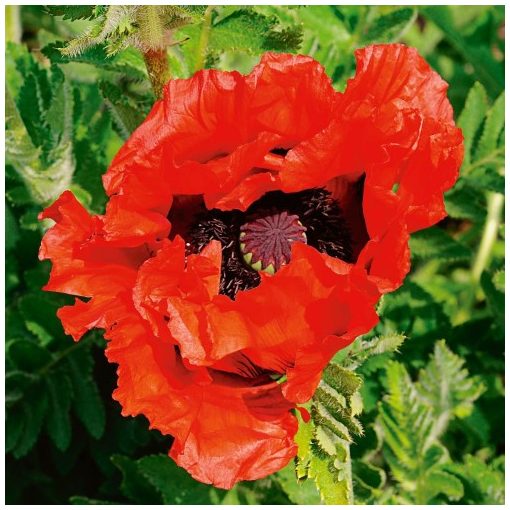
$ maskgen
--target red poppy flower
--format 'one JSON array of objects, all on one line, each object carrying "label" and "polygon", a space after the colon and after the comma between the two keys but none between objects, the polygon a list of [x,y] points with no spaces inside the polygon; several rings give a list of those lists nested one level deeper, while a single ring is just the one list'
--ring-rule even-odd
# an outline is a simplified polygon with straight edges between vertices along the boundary
[{"label": "red poppy flower", "polygon": [[118,364],[118,387],[114,394],[126,415],[145,414],[152,427],[175,438],[169,454],[198,480],[228,489],[239,480],[260,478],[283,467],[296,453],[293,437],[298,426],[292,409],[311,398],[324,367],[336,352],[373,327],[378,320],[373,308],[380,294],[398,287],[409,270],[408,233],[430,225],[444,216],[443,192],[454,183],[462,157],[462,135],[455,127],[446,94],[446,85],[413,50],[401,45],[372,46],[357,52],[358,70],[343,94],[335,92],[322,67],[310,57],[267,53],[250,74],[202,70],[189,79],[169,81],[163,97],[118,153],[103,179],[109,199],[105,215],[91,217],[68,191],[40,216],[57,221],[43,239],[40,256],[54,262],[47,289],[88,298],[58,311],[66,331],[76,339],[93,327],[105,328],[108,360]]}]

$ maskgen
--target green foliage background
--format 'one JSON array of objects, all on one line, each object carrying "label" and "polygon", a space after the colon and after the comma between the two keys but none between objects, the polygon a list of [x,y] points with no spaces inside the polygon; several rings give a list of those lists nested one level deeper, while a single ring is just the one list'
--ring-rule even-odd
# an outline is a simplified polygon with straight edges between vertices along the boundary
[{"label": "green foliage background", "polygon": [[[101,6],[50,7],[26,6],[6,9],[6,304],[6,503],[144,503],[301,504],[354,502],[359,503],[433,503],[502,504],[504,500],[504,229],[502,220],[504,184],[503,7],[387,7],[339,6],[283,7],[278,6],[187,8],[172,13],[173,44],[167,51],[172,77],[188,77],[201,66],[249,71],[262,52],[270,50],[306,53],[321,61],[339,91],[354,72],[353,49],[374,42],[402,41],[415,47],[450,84],[449,95],[465,137],[466,155],[457,186],[446,195],[449,217],[436,226],[412,236],[413,269],[402,289],[383,298],[379,308],[381,322],[374,330],[337,355],[310,405],[313,420],[301,426],[297,439],[300,449],[295,464],[264,480],[241,484],[228,493],[197,483],[165,456],[171,440],[148,428],[145,418],[121,418],[119,405],[110,398],[115,385],[115,367],[108,364],[102,354],[104,340],[94,332],[75,345],[64,333],[54,312],[72,298],[41,292],[50,267],[37,261],[37,252],[45,226],[37,221],[37,213],[66,189],[71,189],[93,213],[102,213],[105,201],[100,178],[117,150],[149,110],[154,98],[141,51],[125,42],[142,30],[125,11],[118,11],[109,32],[101,31],[108,8]],[[58,48],[73,38],[71,49],[63,54]]]}]

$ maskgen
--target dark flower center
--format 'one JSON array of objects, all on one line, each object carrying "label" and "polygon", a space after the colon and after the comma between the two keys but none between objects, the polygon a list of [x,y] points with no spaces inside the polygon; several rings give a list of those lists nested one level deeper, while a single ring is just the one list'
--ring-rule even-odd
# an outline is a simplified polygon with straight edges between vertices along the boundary
[{"label": "dark flower center", "polygon": [[240,247],[244,260],[252,269],[265,271],[273,275],[283,264],[290,262],[291,246],[295,241],[306,243],[306,228],[301,223],[297,215],[289,215],[287,211],[269,213],[246,223],[240,227]]},{"label": "dark flower center", "polygon": [[211,240],[219,240],[222,245],[222,262],[220,286],[220,292],[234,299],[237,292],[255,287],[260,283],[259,271],[274,272],[290,261],[291,247],[294,242],[304,242],[322,252],[350,263],[353,257],[351,237],[339,205],[325,189],[311,189],[295,193],[269,192],[252,204],[245,213],[238,210],[226,211],[215,209],[209,210],[204,207],[196,215],[185,236],[188,254],[199,253]]}]

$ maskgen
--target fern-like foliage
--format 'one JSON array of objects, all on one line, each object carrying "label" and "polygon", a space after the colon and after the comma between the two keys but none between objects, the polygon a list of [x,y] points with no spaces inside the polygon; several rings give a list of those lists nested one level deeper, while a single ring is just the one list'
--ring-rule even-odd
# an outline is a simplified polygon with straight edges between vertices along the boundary
[{"label": "fern-like foliage", "polygon": [[194,9],[178,6],[166,5],[158,6],[144,5],[140,6],[132,5],[112,5],[94,19],[93,23],[83,34],[69,42],[62,50],[63,55],[73,57],[96,45],[105,45],[107,55],[111,56],[130,46],[136,47],[144,52],[163,49],[172,43],[172,30],[189,23],[201,16],[201,9]]},{"label": "fern-like foliage", "polygon": [[434,424],[427,441],[430,443],[444,433],[451,419],[455,417],[462,418],[470,415],[473,409],[473,402],[484,392],[484,386],[476,377],[469,377],[468,371],[463,367],[464,360],[450,351],[443,340],[436,343],[430,361],[425,368],[420,371],[416,388],[423,401],[427,403],[433,414]]},{"label": "fern-like foliage", "polygon": [[363,428],[356,417],[362,411],[362,402],[358,391],[362,380],[353,372],[332,363],[324,371],[323,378],[312,400],[311,409],[311,420],[307,423],[302,423],[296,438],[299,448],[296,464],[296,474],[300,480],[310,479],[314,481],[324,504],[353,504],[353,496],[350,449],[354,436],[363,435]]},{"label": "fern-like foliage", "polygon": [[490,108],[485,88],[479,83],[475,83],[467,97],[464,109],[459,117],[458,124],[463,129],[465,152],[463,165],[461,169],[461,176],[454,189],[446,195],[446,205],[448,213],[457,218],[467,218],[481,223],[484,219],[483,214],[469,214],[473,211],[471,198],[476,195],[480,196],[480,191],[504,193],[504,155],[505,151],[504,138],[504,106],[505,102],[504,93],[499,96]]},{"label": "fern-like foliage", "polygon": [[464,487],[462,481],[446,468],[451,464],[448,451],[438,442],[453,417],[464,418],[471,413],[473,403],[483,391],[483,387],[476,378],[469,377],[467,370],[463,369],[463,360],[448,349],[443,340],[436,343],[433,355],[425,368],[421,370],[417,382],[413,382],[404,366],[396,361],[389,362],[386,369],[386,388],[388,393],[379,406],[379,414],[377,426],[382,437],[382,451],[393,477],[398,483],[399,489],[392,497],[396,503],[432,504],[444,501],[457,501],[464,495]]},{"label": "fern-like foliage", "polygon": [[27,190],[32,201],[38,204],[47,204],[64,190],[70,188],[75,165],[72,142],[74,101],[73,89],[60,69],[55,66],[49,70],[43,69],[27,51],[11,43],[8,47],[8,57],[19,70],[25,72],[25,78],[16,98],[12,96],[10,89],[6,86],[6,162],[12,168]]}]

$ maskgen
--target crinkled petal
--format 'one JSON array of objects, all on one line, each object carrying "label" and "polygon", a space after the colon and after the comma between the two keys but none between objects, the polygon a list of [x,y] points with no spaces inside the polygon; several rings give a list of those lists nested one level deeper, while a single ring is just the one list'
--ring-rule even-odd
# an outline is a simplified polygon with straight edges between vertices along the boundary
[{"label": "crinkled petal", "polygon": [[154,338],[133,310],[106,334],[110,340],[107,351],[108,360],[118,364],[118,386],[113,397],[121,403],[124,415],[146,415],[152,427],[175,437],[170,455],[199,481],[229,490],[237,481],[262,478],[284,467],[295,455],[297,450],[293,438],[297,430],[297,421],[290,411],[290,404],[282,397],[280,385],[271,382],[258,386],[256,380],[247,380],[234,375],[223,375],[214,371],[210,377],[186,370],[176,355],[173,345]]},{"label": "crinkled petal", "polygon": [[48,290],[88,297],[105,295],[114,297],[119,291],[132,287],[136,274],[136,266],[141,254],[115,248],[101,247],[93,249],[93,254],[87,251],[90,244],[94,243],[96,236],[102,237],[100,217],[89,215],[70,191],[66,191],[54,203],[40,214],[40,218],[51,218],[57,223],[44,234],[39,253],[39,259],[50,259],[52,263],[50,279],[44,290]]}]

